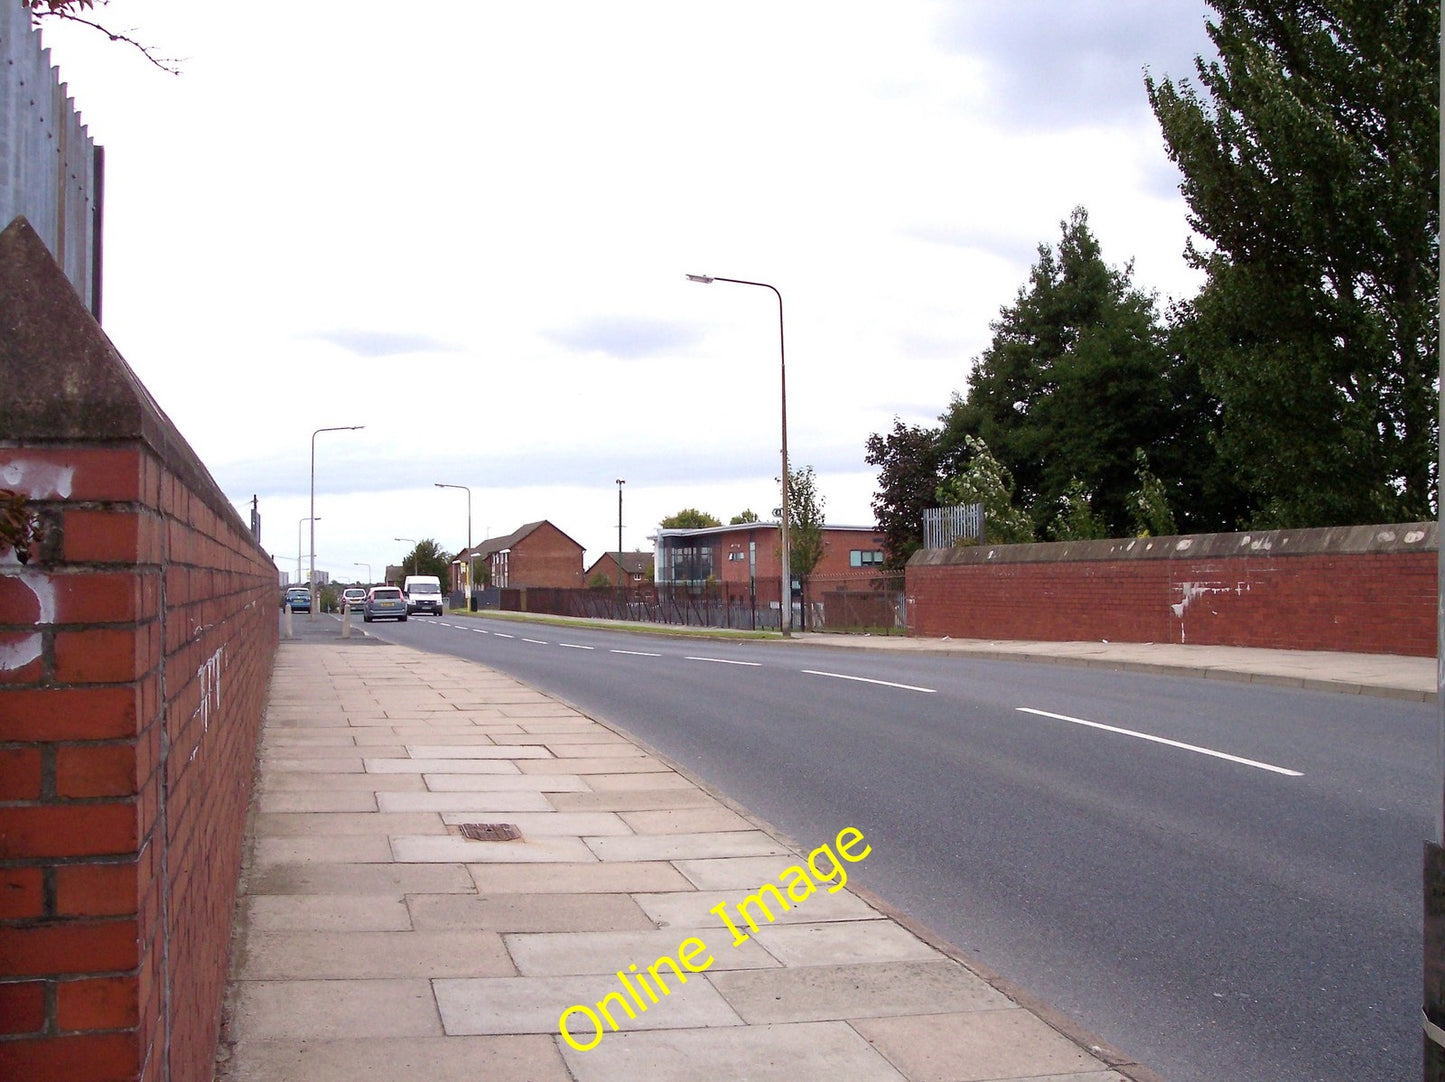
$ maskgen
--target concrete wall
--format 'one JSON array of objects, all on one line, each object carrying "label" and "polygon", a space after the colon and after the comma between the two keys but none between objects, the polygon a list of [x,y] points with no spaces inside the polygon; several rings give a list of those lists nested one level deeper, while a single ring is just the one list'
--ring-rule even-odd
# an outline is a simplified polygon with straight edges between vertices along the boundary
[{"label": "concrete wall", "polygon": [[39,1082],[211,1079],[246,811],[277,631],[277,571],[197,458],[95,324],[34,232],[21,221],[0,233],[0,491],[0,499],[34,535],[0,549],[0,1078]]},{"label": "concrete wall", "polygon": [[1245,646],[1435,656],[1438,524],[1433,523],[928,550],[917,552],[906,569],[910,632],[917,635],[1050,641],[1099,640]]}]

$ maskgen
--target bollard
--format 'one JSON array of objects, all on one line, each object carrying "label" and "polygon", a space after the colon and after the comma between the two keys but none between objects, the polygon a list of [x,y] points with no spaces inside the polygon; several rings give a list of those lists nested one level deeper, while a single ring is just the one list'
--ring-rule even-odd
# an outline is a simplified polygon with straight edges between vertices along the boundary
[{"label": "bollard", "polygon": [[341,637],[345,639],[350,637],[351,629],[349,613],[350,613],[350,607],[349,603],[343,603],[342,608],[341,633]]},{"label": "bollard", "polygon": [[289,640],[294,637],[292,614],[292,609],[289,600],[284,606],[284,613],[283,632],[284,638]]}]

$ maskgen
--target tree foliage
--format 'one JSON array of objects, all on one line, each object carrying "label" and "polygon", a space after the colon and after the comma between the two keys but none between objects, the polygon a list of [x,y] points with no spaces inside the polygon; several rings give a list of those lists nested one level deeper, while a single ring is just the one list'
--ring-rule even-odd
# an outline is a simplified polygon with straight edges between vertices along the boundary
[{"label": "tree foliage", "polygon": [[825,499],[818,491],[816,477],[812,466],[799,470],[789,469],[788,511],[789,531],[789,569],[792,576],[805,584],[821,559],[824,551],[823,535]]},{"label": "tree foliage", "polygon": [[1006,544],[1030,542],[1034,539],[1034,526],[1029,514],[1014,503],[1015,487],[1010,471],[998,461],[982,439],[970,435],[962,438],[968,458],[963,468],[943,482],[935,491],[935,506],[983,504],[985,523],[984,537],[986,542]]},{"label": "tree foliage", "polygon": [[730,518],[729,525],[740,525],[760,522],[759,515],[750,509],[746,509]]},{"label": "tree foliage", "polygon": [[721,521],[713,516],[694,508],[686,508],[663,519],[660,526],[665,529],[695,529],[722,526]]},{"label": "tree foliage", "polygon": [[1108,536],[1108,531],[1093,512],[1090,502],[1091,494],[1086,484],[1078,478],[1073,478],[1058,501],[1057,513],[1049,529],[1049,535],[1056,541],[1070,541],[1100,539]]},{"label": "tree foliage", "polygon": [[424,539],[416,544],[412,550],[404,557],[401,564],[404,575],[429,575],[438,577],[444,584],[450,582],[450,572],[451,556],[433,539]]},{"label": "tree foliage", "polygon": [[895,416],[891,432],[870,434],[866,442],[865,461],[879,470],[877,486],[871,503],[878,526],[884,538],[884,570],[900,570],[922,545],[923,512],[937,505],[936,491],[941,481],[938,431],[915,425],[906,425]]},{"label": "tree foliage", "polygon": [[1220,59],[1195,63],[1199,89],[1186,82],[1147,80],[1148,95],[1171,156],[1183,173],[1191,225],[1207,244],[1186,250],[1186,257],[1208,274],[1202,293],[1178,313],[1179,346],[1198,361],[1204,386],[1221,404],[1217,444],[1225,461],[1247,486],[1255,525],[1317,526],[1426,518],[1435,507],[1439,120],[1439,5],[1430,0],[1208,0],[1216,13],[1207,27]]}]

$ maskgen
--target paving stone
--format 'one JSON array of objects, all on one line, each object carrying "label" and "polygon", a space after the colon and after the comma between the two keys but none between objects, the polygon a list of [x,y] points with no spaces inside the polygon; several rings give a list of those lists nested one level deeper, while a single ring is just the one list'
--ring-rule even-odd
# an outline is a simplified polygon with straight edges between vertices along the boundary
[{"label": "paving stone", "polygon": [[[718,807],[723,807],[696,787],[688,786],[684,788],[656,789],[633,789],[604,792],[560,793],[550,794],[547,799],[559,811],[581,811],[592,810],[623,811]],[[645,777],[667,777],[667,775],[645,775]],[[596,782],[596,776],[592,776],[588,782]]]},{"label": "paving stone", "polygon": [[700,890],[713,891],[735,889],[743,889],[749,893],[764,883],[777,883],[787,868],[798,863],[798,859],[792,855],[759,857],[729,857],[713,859],[690,859],[673,861],[679,871]]},{"label": "paving stone", "polygon": [[403,913],[410,912],[411,925],[420,930],[469,929],[499,932],[542,932],[643,930],[657,927],[646,913],[626,894],[513,893],[481,896],[420,894],[407,897]]},{"label": "paving stone", "polygon": [[428,789],[438,792],[459,791],[486,791],[579,792],[588,791],[591,782],[573,774],[538,773],[503,775],[440,773],[426,775],[425,782]]},{"label": "paving stone", "polygon": [[260,787],[263,792],[294,791],[319,792],[342,792],[420,791],[426,788],[420,775],[412,774],[383,775],[366,773],[316,774],[297,772],[264,773]]},{"label": "paving stone", "polygon": [[237,1042],[282,1038],[334,1039],[338,1034],[365,1034],[371,1038],[439,1036],[443,1033],[430,982],[424,979],[237,981],[230,1016],[230,1036]]},{"label": "paving stone", "polygon": [[633,744],[619,741],[605,744],[571,742],[573,734],[569,734],[557,741],[550,741],[544,746],[557,758],[638,758],[648,755],[645,751]]},{"label": "paving stone", "polygon": [[486,931],[413,931],[271,932],[253,928],[247,937],[239,972],[240,980],[371,979],[409,977],[511,976],[515,971],[498,933]]},{"label": "paving stone", "polygon": [[545,773],[551,770],[564,769],[571,773],[581,775],[606,774],[604,775],[655,773],[671,773],[671,768],[652,756],[643,755],[629,758],[607,757],[536,760],[519,760],[516,765],[524,773]]},{"label": "paving stone", "polygon": [[[709,927],[724,928],[720,918],[709,911],[721,902],[735,924],[746,929],[745,919],[737,916],[737,906],[746,898],[759,892],[756,884],[752,889],[706,890],[635,894],[634,899],[648,916],[662,926]],[[855,895],[845,891],[830,894],[825,890],[818,890],[800,902],[790,902],[792,909],[782,910],[769,895],[764,895],[775,922],[792,924],[834,921],[855,921],[885,918]],[[760,923],[766,919],[753,905],[750,910]]]},{"label": "paving stone", "polygon": [[453,791],[449,792],[395,793],[379,793],[373,798],[382,812],[463,812],[483,815],[525,812],[549,812],[553,807],[547,796],[535,791],[503,792]]},{"label": "paving stone", "polygon": [[[914,1082],[992,1082],[999,1079],[1026,1079],[1033,1082],[1042,1076],[1063,1075],[1072,1079],[1080,1072],[1099,1071],[1104,1066],[1031,1014],[1019,1008],[1001,1010],[966,1012],[890,1018],[875,1018],[853,1021],[854,1028]],[[1103,1071],[1104,1078],[1114,1077]]]},{"label": "paving stone", "polygon": [[757,856],[788,853],[786,848],[760,830],[659,835],[636,835],[587,839],[587,845],[601,860],[667,860],[687,858],[711,858]]},{"label": "paving stone", "polygon": [[257,837],[368,835],[446,833],[446,825],[440,815],[425,813],[394,814],[373,812],[366,813],[285,813],[263,812],[256,817],[254,830]]},{"label": "paving stone", "polygon": [[[595,1011],[598,1001],[613,992],[627,993],[615,976],[606,973],[584,976],[522,977],[482,979],[440,979],[433,982],[444,1029],[449,1034],[525,1033],[558,1033],[561,1014],[577,1003]],[[685,982],[673,980],[673,971],[665,966],[661,969],[670,990],[665,996],[659,989],[653,1004],[644,991],[638,993],[645,1010],[632,1000],[633,1018],[612,999],[607,1007],[622,1030],[631,1031],[740,1025],[742,1021],[701,974],[691,974]],[[579,1011],[569,1018],[568,1031],[582,1044],[594,1040],[597,1025]]]},{"label": "paving stone", "polygon": [[754,825],[735,812],[719,804],[714,803],[706,807],[688,808],[670,808],[659,810],[628,810],[621,817],[633,831],[639,834],[681,834],[701,832],[751,830]]},{"label": "paving stone", "polygon": [[[389,895],[253,895],[243,899],[244,919],[253,931],[398,931],[412,928],[412,918],[402,894]],[[428,897],[453,897],[448,894]]]},{"label": "paving stone", "polygon": [[593,856],[583,840],[573,837],[544,835],[507,842],[474,841],[463,837],[449,836],[400,836],[390,839],[390,858],[402,863],[520,863],[543,862],[584,862]]},{"label": "paving stone", "polygon": [[905,1078],[844,1022],[819,1022],[721,1029],[608,1033],[596,1048],[582,1053],[564,1044],[561,1051],[578,1082],[697,1082],[701,1079],[745,1079],[749,1082],[797,1082],[801,1080],[846,1080],[850,1082],[906,1082]]},{"label": "paving stone", "polygon": [[[583,836],[632,836],[628,826],[616,815],[606,812],[535,812],[509,815],[505,821],[517,826],[525,838],[537,834]],[[439,819],[449,827],[477,821],[469,812],[443,812]]]},{"label": "paving stone", "polygon": [[754,932],[749,928],[744,929],[786,966],[836,965],[853,963],[919,960],[939,960],[943,956],[899,925],[886,921],[805,924],[789,926],[779,924],[767,925]]},{"label": "paving stone", "polygon": [[572,1082],[572,1076],[561,1057],[555,1039],[532,1035],[503,1036],[395,1038],[348,1037],[343,1040],[257,1040],[240,1043],[218,1077],[218,1082],[277,1082],[282,1079],[309,1082],[531,1082]]},{"label": "paving stone", "polygon": [[468,868],[478,893],[485,895],[501,893],[621,893],[688,890],[692,885],[671,864],[664,862],[594,862],[581,864],[475,865]]},{"label": "paving stone", "polygon": [[526,976],[536,976],[599,973],[613,973],[634,963],[644,969],[662,955],[677,957],[681,943],[690,938],[699,938],[708,949],[697,959],[699,963],[712,956],[708,971],[776,967],[778,961],[751,940],[734,948],[730,936],[724,930],[705,928],[656,930],[628,932],[506,934],[504,941],[519,972]]},{"label": "paving stone", "polygon": [[944,1010],[963,1011],[1009,1009],[1015,1004],[955,961],[937,961],[794,967],[765,970],[710,973],[710,981],[749,1024],[843,1019],[914,1014]]},{"label": "paving stone", "polygon": [[351,836],[347,837],[257,837],[253,852],[253,862],[258,867],[280,863],[384,863],[393,860],[387,836]]},{"label": "paving stone", "polygon": [[377,795],[369,792],[341,792],[271,791],[258,793],[256,806],[261,813],[363,812],[373,812],[377,810]]},{"label": "paving stone", "polygon": [[255,868],[248,873],[246,889],[249,895],[276,894],[336,895],[341,894],[476,893],[476,885],[462,865],[401,865],[390,863],[363,865],[337,864],[280,864]]},{"label": "paving stone", "polygon": [[697,786],[685,777],[674,772],[663,773],[614,773],[592,774],[586,780],[592,791],[605,792],[627,790],[681,790],[698,791]]},{"label": "paving stone", "polygon": [[[519,773],[510,756],[493,756],[489,757],[420,759],[405,758],[391,759],[365,759],[366,772],[373,775],[446,773],[451,774],[492,774],[507,775]],[[488,751],[501,751],[506,749],[487,747]],[[551,756],[543,756],[551,762]]]}]

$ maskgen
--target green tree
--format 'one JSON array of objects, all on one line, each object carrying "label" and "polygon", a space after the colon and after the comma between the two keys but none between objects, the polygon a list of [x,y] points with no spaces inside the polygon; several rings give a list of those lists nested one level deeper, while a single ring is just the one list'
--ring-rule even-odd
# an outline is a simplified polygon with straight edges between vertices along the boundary
[{"label": "green tree", "polygon": [[1208,0],[1216,13],[1207,27],[1220,59],[1194,63],[1198,84],[1145,80],[1170,156],[1181,170],[1191,225],[1205,243],[1185,250],[1191,263],[1207,272],[1207,285],[1176,319],[1180,348],[1196,358],[1205,387],[1222,405],[1216,446],[1248,490],[1253,525],[1318,526],[1427,518],[1435,506],[1438,251],[1439,117],[1439,5],[1432,0]]},{"label": "green tree", "polygon": [[1208,442],[1186,435],[1199,422],[1178,410],[1169,353],[1153,297],[1132,285],[1132,267],[1112,268],[1105,263],[1082,206],[1061,224],[1062,238],[1056,249],[1042,243],[1027,283],[992,326],[994,337],[969,374],[966,398],[956,397],[947,413],[939,450],[947,457],[973,458],[965,446],[968,437],[981,439],[1014,480],[1018,505],[1030,510],[1038,528],[1052,520],[1070,483],[1079,478],[1090,491],[1092,512],[1108,531],[1123,531],[1129,521],[1127,497],[1134,484],[1134,449],[1140,446],[1163,449],[1176,441],[1192,455],[1208,454]]},{"label": "green tree", "polygon": [[1162,481],[1150,471],[1147,456],[1141,448],[1136,453],[1136,473],[1138,488],[1129,496],[1135,536],[1162,536],[1174,534],[1177,528],[1165,486]]},{"label": "green tree", "polygon": [[878,526],[884,537],[884,570],[900,570],[922,545],[923,512],[937,505],[935,493],[942,480],[937,431],[905,423],[895,416],[891,432],[870,434],[866,442],[865,461],[879,470],[877,485],[871,504]]},{"label": "green tree", "polygon": [[732,517],[729,523],[731,525],[739,525],[760,522],[759,516],[750,509],[746,509]]},{"label": "green tree", "polygon": [[789,572],[806,587],[807,582],[822,557],[824,549],[823,535],[825,498],[818,492],[814,467],[808,466],[801,470],[789,469]]},{"label": "green tree", "polygon": [[1057,541],[1091,540],[1108,537],[1108,531],[1093,513],[1090,503],[1090,493],[1087,486],[1077,478],[1073,478],[1058,502],[1057,513],[1049,529],[1050,536]]},{"label": "green tree", "polygon": [[450,557],[438,544],[434,539],[424,539],[416,544],[414,548],[402,559],[403,575],[430,575],[439,578],[444,585],[450,583]]},{"label": "green tree", "polygon": [[685,508],[674,514],[663,519],[660,526],[665,529],[695,529],[722,526],[721,521],[713,516],[694,508]]},{"label": "green tree", "polygon": [[1014,482],[1009,470],[996,459],[983,441],[973,436],[965,436],[963,440],[965,450],[969,457],[963,468],[943,482],[935,492],[936,506],[983,504],[985,517],[985,542],[1002,544],[1025,543],[1034,540],[1033,522],[1028,512],[1014,504]]}]

